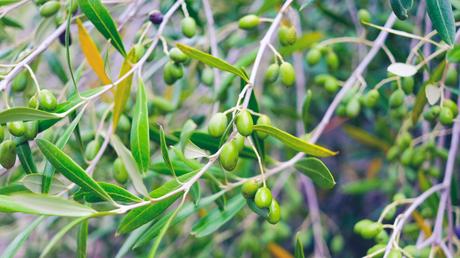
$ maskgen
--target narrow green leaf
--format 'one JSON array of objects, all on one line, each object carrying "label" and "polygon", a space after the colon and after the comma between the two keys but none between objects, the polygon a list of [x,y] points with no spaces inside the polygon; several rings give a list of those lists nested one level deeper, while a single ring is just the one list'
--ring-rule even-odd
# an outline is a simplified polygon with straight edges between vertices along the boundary
[{"label": "narrow green leaf", "polygon": [[66,84],[68,80],[67,74],[66,73],[64,69],[64,65],[62,63],[59,59],[57,55],[57,54],[50,52],[45,52],[45,57],[49,66],[51,71],[56,75],[63,84]]},{"label": "narrow green leaf", "polygon": [[426,0],[427,7],[426,9],[431,20],[433,24],[433,26],[439,34],[442,40],[448,44],[453,46],[455,35],[455,20],[453,14],[451,2],[450,0]]},{"label": "narrow green leaf", "polygon": [[73,217],[87,216],[95,213],[95,210],[74,201],[52,196],[39,194],[21,193],[17,193],[12,195],[0,195],[0,212],[20,212],[30,214],[38,214],[43,215]]},{"label": "narrow green leaf", "polygon": [[245,200],[241,195],[237,195],[231,199],[226,207],[224,211],[218,210],[220,209],[215,209],[208,214],[193,225],[191,234],[199,238],[207,236],[218,230],[222,226],[234,217],[245,205]]},{"label": "narrow green leaf", "polygon": [[46,111],[39,110],[26,107],[13,107],[0,112],[0,124],[4,124],[8,122],[17,121],[34,121],[38,120],[57,119],[62,118],[59,114],[46,112]]},{"label": "narrow green leaf", "polygon": [[[43,176],[43,175],[37,173],[33,173],[35,174],[26,175],[21,181],[24,186],[32,192],[37,193],[41,193],[42,188]],[[50,179],[51,185],[50,183],[49,194],[54,195],[63,191],[67,189],[67,187],[64,183],[54,176],[53,175]]]},{"label": "narrow green leaf", "polygon": [[[137,202],[141,202],[142,200],[125,189],[113,184],[105,182],[98,182],[98,183],[107,193],[112,199],[118,202],[124,202],[128,203]],[[102,199],[97,195],[96,195],[92,192],[84,191],[79,192],[75,195],[82,195],[87,202],[92,203],[105,201]]]},{"label": "narrow green leaf", "polygon": [[45,216],[40,216],[31,223],[18,234],[14,239],[7,247],[2,254],[1,257],[6,258],[12,258],[17,257],[16,255],[18,251],[22,246],[35,228],[45,219]]},{"label": "narrow green leaf", "polygon": [[55,145],[48,141],[43,139],[37,139],[36,142],[38,146],[49,162],[60,172],[67,178],[79,186],[89,191],[92,191],[99,196],[105,200],[112,201],[110,197],[85,171],[66,154],[62,151]]},{"label": "narrow green leaf", "polygon": [[199,184],[198,182],[194,184],[193,184],[190,190],[190,194],[192,198],[192,199],[196,206],[198,204],[201,198],[201,189]]},{"label": "narrow green leaf", "polygon": [[197,60],[202,62],[212,67],[225,71],[232,73],[240,77],[248,83],[249,79],[245,72],[241,69],[234,66],[223,60],[201,51],[192,47],[179,43],[175,44],[179,49],[190,57]]},{"label": "narrow green leaf", "polygon": [[183,127],[181,131],[179,143],[179,144],[183,153],[185,149],[185,147],[189,142],[189,140],[192,135],[197,127],[197,126],[194,121],[190,119],[188,120],[187,120]]},{"label": "narrow green leaf", "polygon": [[18,3],[20,1],[18,0],[0,0],[0,6],[4,6],[9,5],[14,3]]},{"label": "narrow green leaf", "polygon": [[296,137],[286,132],[272,126],[262,125],[254,125],[254,131],[258,131],[266,133],[276,138],[282,142],[287,146],[297,151],[303,152],[310,155],[320,157],[327,157],[336,155],[337,153],[315,144],[312,144],[306,141]]},{"label": "narrow green leaf", "polygon": [[169,157],[168,148],[166,142],[165,134],[162,126],[160,126],[160,144],[162,156],[165,163],[172,174],[173,175],[176,177],[176,172],[175,174],[174,168],[171,161]]},{"label": "narrow green leaf", "polygon": [[448,51],[446,57],[447,55],[447,60],[451,63],[459,63],[460,61],[460,44],[455,44],[453,48]]},{"label": "narrow green leaf", "polygon": [[117,154],[121,159],[125,165],[129,176],[132,182],[134,187],[138,193],[143,195],[147,197],[148,193],[147,189],[142,179],[141,174],[142,174],[139,170],[138,166],[129,150],[125,147],[117,135],[111,135],[110,141]]},{"label": "narrow green leaf", "polygon": [[149,127],[148,114],[148,107],[147,96],[145,91],[145,87],[141,78],[139,84],[137,97],[133,115],[133,120],[131,130],[131,135],[130,140],[132,153],[138,165],[141,172],[145,173],[149,167],[150,155]]},{"label": "narrow green leaf", "polygon": [[77,237],[77,250],[76,257],[79,258],[85,258],[87,257],[86,252],[87,248],[88,228],[88,219],[86,219],[82,221],[78,230]]},{"label": "narrow green leaf", "polygon": [[37,173],[38,172],[35,164],[29,144],[26,140],[25,142],[22,143],[17,145],[16,148],[18,157],[24,170],[27,174]]},{"label": "narrow green leaf", "polygon": [[269,210],[266,208],[261,208],[257,207],[254,200],[252,199],[247,199],[246,201],[249,208],[254,212],[260,216],[265,219],[268,218]]},{"label": "narrow green leaf", "polygon": [[305,130],[306,129],[307,129],[310,119],[310,115],[309,112],[312,100],[312,92],[309,88],[306,93],[303,102],[302,109],[302,113],[301,115]]},{"label": "narrow green leaf", "polygon": [[390,3],[394,13],[400,20],[404,20],[408,18],[408,13],[412,7],[413,5],[413,0],[390,0]]},{"label": "narrow green leaf", "polygon": [[96,28],[106,39],[110,41],[113,46],[124,56],[126,56],[126,52],[120,35],[118,32],[117,27],[110,14],[108,10],[100,0],[78,0],[79,5],[82,11],[86,16],[92,23]]},{"label": "narrow green leaf", "polygon": [[304,250],[303,249],[303,245],[300,239],[300,233],[299,231],[296,235],[296,241],[294,257],[297,258],[305,258]]},{"label": "narrow green leaf", "polygon": [[5,16],[1,18],[0,19],[0,24],[1,24],[6,27],[9,27],[17,29],[22,29],[24,28],[22,24],[16,20],[11,18],[12,17]]},{"label": "narrow green leaf", "polygon": [[148,223],[138,228],[130,233],[117,253],[115,257],[116,258],[121,258],[126,257],[126,254],[132,249],[135,242],[139,240],[144,234],[145,231],[150,227],[153,222],[153,221],[150,223]]},{"label": "narrow green leaf", "polygon": [[335,185],[335,181],[332,175],[326,165],[322,161],[318,159],[313,157],[308,157],[310,158],[305,158],[300,160],[295,163],[295,168],[300,172],[312,179],[312,181],[322,188],[326,188],[327,189],[331,188]]},{"label": "narrow green leaf", "polygon": [[[117,85],[116,90],[114,96],[114,103],[112,119],[113,119],[113,128],[116,129],[120,117],[124,109],[130,95],[131,89],[132,84],[133,74],[130,74]],[[121,69],[120,68],[119,78],[124,77],[132,68],[134,62],[135,64],[135,53],[134,49],[135,48],[131,49],[123,62]]]}]

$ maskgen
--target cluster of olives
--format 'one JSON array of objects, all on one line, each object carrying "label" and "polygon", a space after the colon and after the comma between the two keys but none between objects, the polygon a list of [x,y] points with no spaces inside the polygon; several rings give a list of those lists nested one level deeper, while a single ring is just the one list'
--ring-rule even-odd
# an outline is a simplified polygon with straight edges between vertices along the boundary
[{"label": "cluster of olives", "polygon": [[265,75],[265,82],[268,83],[274,83],[278,78],[279,77],[282,84],[288,87],[292,86],[295,82],[295,71],[293,66],[289,62],[283,61],[279,64],[276,62],[272,64],[268,67],[266,72]]},{"label": "cluster of olives", "polygon": [[[236,116],[235,123],[238,133],[231,141],[224,144],[219,158],[220,163],[225,170],[231,171],[235,169],[238,161],[239,152],[243,150],[244,146],[244,138],[252,134],[254,122],[251,113],[247,110],[241,110]],[[208,133],[214,137],[220,137],[224,134],[228,124],[227,116],[223,113],[216,113],[211,118],[208,125]],[[260,115],[257,121],[256,125],[271,125],[271,121],[269,117],[265,115]],[[268,136],[264,133],[256,132],[256,134],[259,138],[264,139]]]},{"label": "cluster of olives", "polygon": [[[285,24],[281,25],[278,31],[278,39],[281,45],[283,46],[287,46],[292,45],[296,42],[297,38],[297,35],[295,27],[289,24],[289,25]],[[256,28],[261,22],[261,20],[259,16],[253,14],[249,14],[239,19],[239,28],[245,30],[250,30]]]},{"label": "cluster of olives", "polygon": [[434,122],[439,121],[442,125],[446,126],[450,126],[453,124],[453,120],[457,117],[458,113],[458,107],[456,103],[450,99],[445,99],[442,103],[442,105],[436,105],[432,106],[426,111],[423,114],[424,119],[431,123],[436,123]]},{"label": "cluster of olives", "polygon": [[165,66],[163,72],[163,78],[166,84],[171,85],[181,78],[182,78],[184,73],[182,64],[183,64],[189,61],[189,57],[179,49],[175,47],[171,49],[170,48],[169,55],[170,60]]},{"label": "cluster of olives", "polygon": [[274,224],[278,223],[281,218],[281,209],[278,202],[274,199],[270,190],[267,186],[263,186],[256,180],[248,180],[243,184],[242,189],[242,195],[248,200],[248,204],[251,209],[260,209],[263,211],[255,210],[257,214],[266,214],[265,218],[269,223]]},{"label": "cluster of olives", "polygon": [[358,116],[361,110],[361,103],[363,98],[360,97],[356,87],[352,87],[346,94],[337,108],[336,112],[338,116],[352,118],[354,118]]},{"label": "cluster of olives", "polygon": [[339,67],[340,63],[339,59],[337,55],[331,48],[327,47],[318,46],[314,46],[308,52],[306,56],[306,60],[309,65],[312,66],[317,65],[321,60],[324,55],[325,57],[326,63],[328,67],[331,71],[335,71]]},{"label": "cluster of olives", "polygon": [[329,93],[334,93],[338,90],[340,85],[338,80],[333,76],[329,74],[320,74],[316,76],[315,75],[314,82],[315,84],[323,87]]}]

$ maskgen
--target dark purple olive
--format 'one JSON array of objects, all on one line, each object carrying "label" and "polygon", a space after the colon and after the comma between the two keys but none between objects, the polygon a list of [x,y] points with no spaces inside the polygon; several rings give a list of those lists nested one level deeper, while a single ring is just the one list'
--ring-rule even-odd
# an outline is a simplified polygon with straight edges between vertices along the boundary
[{"label": "dark purple olive", "polygon": [[455,233],[458,239],[460,239],[460,226],[456,226],[454,230]]},{"label": "dark purple olive", "polygon": [[153,24],[158,25],[162,23],[163,19],[163,14],[159,11],[156,10],[154,11],[150,14],[149,19]]},{"label": "dark purple olive", "polygon": [[[65,30],[64,32],[62,32],[59,36],[59,42],[64,46],[65,46],[66,32]],[[69,46],[70,46],[72,42],[70,33],[69,35]]]}]

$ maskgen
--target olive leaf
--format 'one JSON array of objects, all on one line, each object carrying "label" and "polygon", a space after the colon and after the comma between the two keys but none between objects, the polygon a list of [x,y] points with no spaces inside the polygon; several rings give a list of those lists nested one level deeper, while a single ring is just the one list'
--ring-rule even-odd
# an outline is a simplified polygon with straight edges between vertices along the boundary
[{"label": "olive leaf", "polygon": [[447,55],[447,60],[451,63],[459,63],[460,61],[460,44],[455,44],[453,48],[448,51],[446,57]]},{"label": "olive leaf", "polygon": [[336,155],[337,153],[315,144],[312,144],[306,141],[296,137],[286,132],[272,126],[264,125],[254,125],[254,131],[259,131],[267,134],[272,136],[276,138],[282,142],[287,146],[297,151],[303,152],[310,155],[320,157],[327,157]]},{"label": "olive leaf", "polygon": [[383,140],[379,137],[369,133],[368,131],[362,129],[362,128],[347,124],[348,125],[344,125],[343,129],[346,133],[347,135],[365,145],[379,149],[383,151],[387,151],[390,147],[389,143]]},{"label": "olive leaf", "polygon": [[442,40],[448,44],[453,46],[455,35],[455,21],[452,9],[452,5],[450,0],[426,0],[427,5],[426,9],[431,20],[433,24],[433,26],[439,34]]},{"label": "olive leaf", "polygon": [[316,158],[312,157],[308,157],[300,160],[295,163],[295,168],[300,172],[307,176],[315,183],[322,188],[328,189],[333,187],[336,183],[331,173],[325,164],[320,160]]},{"label": "olive leaf", "polygon": [[102,83],[106,85],[112,83],[105,71],[104,62],[100,53],[96,45],[92,39],[90,35],[84,26],[79,18],[77,18],[76,21],[78,29],[78,34],[81,48],[84,55],[88,63],[96,74]]},{"label": "olive leaf", "polygon": [[44,55],[51,70],[59,79],[63,84],[67,83],[68,79],[66,72],[63,65],[56,54],[51,52],[45,52]]},{"label": "olive leaf", "polygon": [[142,179],[141,174],[142,174],[137,165],[132,155],[128,149],[124,146],[120,138],[115,135],[110,136],[110,141],[117,154],[121,159],[125,166],[128,174],[133,183],[134,188],[138,193],[143,195],[147,197],[148,193],[147,189]]},{"label": "olive leaf", "polygon": [[66,154],[62,151],[55,145],[48,141],[43,139],[37,139],[36,142],[39,148],[42,152],[46,158],[55,168],[57,170],[67,178],[79,186],[89,191],[92,191],[103,199],[105,200],[112,201],[111,197],[84,171],[81,167]]},{"label": "olive leaf", "polygon": [[92,23],[96,28],[106,39],[110,41],[113,46],[124,56],[126,56],[126,52],[120,35],[118,32],[116,25],[107,9],[100,0],[78,0],[78,3],[82,11],[86,16]]},{"label": "olive leaf", "polygon": [[232,73],[240,77],[248,83],[249,79],[245,72],[241,69],[234,66],[223,60],[213,56],[209,54],[192,47],[179,43],[175,44],[179,49],[190,57],[202,62],[212,67],[225,71]]},{"label": "olive leaf", "polygon": [[160,146],[163,159],[168,167],[168,168],[174,177],[177,177],[173,166],[169,156],[168,149],[166,142],[165,134],[162,126],[160,126]]},{"label": "olive leaf", "polygon": [[[113,119],[113,125],[114,129],[116,129],[120,117],[126,104],[129,97],[131,88],[133,75],[131,73],[117,85],[114,98]],[[131,49],[125,59],[120,70],[119,78],[121,78],[130,71],[134,62],[135,56],[134,49]]]},{"label": "olive leaf", "polygon": [[296,237],[296,242],[294,256],[296,258],[305,258],[304,249],[303,251],[303,246],[302,242],[300,238],[300,232],[297,232]]},{"label": "olive leaf", "polygon": [[310,116],[309,112],[312,100],[312,93],[311,89],[310,89],[306,91],[305,97],[303,101],[302,108],[302,113],[301,115],[305,130],[307,127],[309,122]]},{"label": "olive leaf", "polygon": [[25,242],[32,232],[45,218],[45,216],[40,216],[30,223],[22,230],[6,248],[2,254],[0,256],[4,258],[12,258],[17,257],[16,255],[20,248]]},{"label": "olive leaf", "polygon": [[139,78],[138,94],[137,95],[136,103],[134,108],[133,119],[131,130],[130,145],[133,156],[137,163],[141,172],[145,173],[149,167],[150,157],[149,125],[148,116],[148,108],[147,97],[144,84],[141,78]]},{"label": "olive leaf", "polygon": [[430,105],[434,105],[437,101],[438,102],[441,97],[441,88],[435,85],[431,84],[430,84],[425,87],[425,93],[427,100]]},{"label": "olive leaf", "polygon": [[77,240],[77,244],[76,257],[81,258],[86,258],[87,243],[88,235],[88,219],[86,219],[82,221],[79,228],[78,227]]},{"label": "olive leaf", "polygon": [[17,1],[19,0],[0,0],[0,6],[4,6],[9,5],[15,3],[19,2]]},{"label": "olive leaf", "polygon": [[78,217],[91,215],[95,213],[96,211],[89,207],[83,205],[74,201],[65,199],[58,197],[39,194],[23,193],[18,193],[10,195],[0,195],[0,212],[20,212],[30,214],[36,214],[53,216],[72,217]]},{"label": "olive leaf", "polygon": [[31,108],[25,107],[13,107],[0,112],[0,124],[4,124],[8,122],[17,121],[34,121],[39,120],[56,119],[63,118],[60,114],[48,112]]},{"label": "olive leaf", "polygon": [[36,167],[28,141],[25,141],[25,142],[18,144],[16,147],[18,157],[24,170],[27,174],[36,173],[38,172]]},{"label": "olive leaf", "polygon": [[245,205],[245,200],[241,195],[237,195],[231,199],[228,203],[224,211],[217,208],[212,211],[207,215],[199,220],[193,225],[191,234],[198,238],[204,237],[209,235],[218,230],[222,226],[234,217]]},{"label": "olive leaf", "polygon": [[396,16],[401,20],[404,20],[408,18],[408,13],[412,7],[413,5],[413,0],[390,0],[391,7]]},{"label": "olive leaf", "polygon": [[416,74],[417,73],[417,69],[414,65],[403,63],[392,63],[387,69],[387,71],[395,75],[402,77],[410,77]]},{"label": "olive leaf", "polygon": [[[143,200],[141,199],[125,189],[118,186],[117,185],[105,182],[98,182],[98,183],[108,194],[114,200],[118,202],[132,203],[133,202],[140,202]],[[105,201],[99,197],[100,196],[94,194],[93,192],[89,192],[82,189],[80,191],[75,194],[75,198],[83,197],[85,201],[91,203]]]},{"label": "olive leaf", "polygon": [[[43,175],[36,173],[32,174],[30,174],[25,176],[21,181],[24,186],[32,192],[35,193],[40,193],[42,189]],[[67,185],[65,184],[55,176],[51,176],[53,177],[50,177],[51,186],[49,190],[49,193],[53,195],[61,192],[67,189]]]}]

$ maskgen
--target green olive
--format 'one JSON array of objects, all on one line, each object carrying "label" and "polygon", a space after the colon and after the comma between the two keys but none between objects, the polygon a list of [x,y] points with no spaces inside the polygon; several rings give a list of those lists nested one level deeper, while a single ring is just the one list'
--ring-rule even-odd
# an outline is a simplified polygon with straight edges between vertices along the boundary
[{"label": "green olive", "polygon": [[331,93],[331,94],[336,92],[338,90],[339,86],[338,82],[337,81],[334,77],[330,76],[332,77],[327,78],[324,83],[324,87],[327,92]]},{"label": "green olive", "polygon": [[27,75],[26,71],[22,71],[14,78],[11,85],[11,89],[15,92],[20,92],[24,91],[27,85],[28,79],[28,73]]},{"label": "green olive", "polygon": [[357,98],[353,99],[346,105],[346,113],[349,118],[354,118],[358,116],[360,112],[361,109],[359,99],[355,99]]},{"label": "green olive", "polygon": [[387,257],[390,258],[402,258],[402,255],[400,251],[398,250],[392,249],[389,253]]},{"label": "green olive", "polygon": [[347,112],[346,109],[347,109],[345,104],[339,104],[339,105],[336,110],[336,114],[340,117],[345,117],[347,116]]},{"label": "green olive", "polygon": [[445,84],[451,86],[456,86],[458,78],[458,73],[455,67],[451,66],[450,66],[447,73],[446,77]]},{"label": "green olive", "polygon": [[225,143],[222,147],[222,150],[220,154],[219,159],[220,163],[225,170],[230,171],[234,170],[237,164],[238,160],[238,151],[233,143],[227,142],[229,143]]},{"label": "green olive", "polygon": [[384,230],[383,230],[375,236],[375,239],[376,243],[383,243],[383,244],[388,242],[389,238],[389,237],[386,231]]},{"label": "green olive", "polygon": [[38,132],[38,121],[29,121],[24,123],[26,128],[25,131],[24,135],[25,139],[29,140],[33,140],[36,136]]},{"label": "green olive", "polygon": [[402,153],[400,161],[402,165],[407,166],[409,166],[411,163],[414,153],[413,149],[412,148],[408,148]]},{"label": "green olive", "polygon": [[14,141],[12,140],[5,140],[4,142],[0,143],[0,165],[5,168],[8,169],[12,168],[14,166],[16,159],[16,145]]},{"label": "green olive", "polygon": [[409,94],[413,93],[414,87],[415,82],[413,77],[406,77],[402,78],[402,88],[405,93],[405,94]]},{"label": "green olive", "polygon": [[297,36],[296,33],[296,29],[292,26],[287,26],[283,25],[279,28],[278,33],[278,38],[282,46],[288,46],[294,44],[296,41]]},{"label": "green olive", "polygon": [[341,235],[337,234],[336,236],[335,234],[331,240],[330,246],[331,250],[334,254],[339,254],[343,249],[345,245],[345,241],[343,237]]},{"label": "green olive", "polygon": [[362,23],[367,23],[371,22],[371,14],[365,9],[360,9],[358,12],[358,20]]},{"label": "green olive", "polygon": [[260,24],[260,20],[259,16],[252,14],[248,14],[250,15],[243,16],[243,17],[239,19],[239,28],[241,29],[248,30],[252,29],[256,27]]},{"label": "green olive", "polygon": [[227,127],[228,122],[227,117],[224,113],[215,113],[211,118],[208,125],[208,133],[213,137],[219,137],[223,135]]},{"label": "green olive", "polygon": [[329,51],[326,56],[326,62],[327,64],[329,69],[334,71],[335,69],[336,71],[339,66],[339,59],[337,55],[333,51]]},{"label": "green olive", "polygon": [[46,90],[41,90],[38,96],[39,106],[40,109],[51,112],[55,110],[57,106],[57,100],[54,94],[50,91],[45,89]]},{"label": "green olive", "polygon": [[28,107],[35,109],[37,109],[39,106],[37,95],[33,95],[29,100],[28,103]]},{"label": "green olive", "polygon": [[154,96],[151,101],[153,107],[159,108],[157,109],[160,110],[160,111],[168,113],[174,111],[176,108],[176,106],[168,100],[162,97],[156,96]]},{"label": "green olive", "polygon": [[276,81],[279,75],[280,66],[276,63],[273,63],[268,67],[266,72],[265,75],[265,82],[268,83],[272,83]]},{"label": "green olive", "polygon": [[206,67],[202,70],[201,75],[201,80],[203,83],[204,84],[208,86],[212,86],[214,83],[214,72],[212,68]]},{"label": "green olive", "polygon": [[[367,250],[367,255],[370,255],[375,253],[381,250],[385,250],[386,246],[386,244],[377,244]],[[371,257],[375,258],[382,258],[384,254],[382,251],[381,253],[380,253]]]},{"label": "green olive", "polygon": [[24,122],[20,121],[12,121],[14,122],[9,122],[7,125],[9,133],[14,136],[19,137],[23,136],[25,132],[26,128],[24,124]]},{"label": "green olive", "polygon": [[399,147],[397,146],[392,146],[387,152],[386,156],[389,161],[392,161],[396,159],[400,153]]},{"label": "green olive", "polygon": [[128,173],[125,166],[123,162],[120,158],[118,158],[114,161],[113,166],[113,176],[116,181],[120,184],[124,184],[127,182],[128,178]]},{"label": "green olive", "polygon": [[445,126],[449,126],[453,124],[454,115],[453,114],[450,108],[446,107],[442,107],[441,110],[439,117],[439,120],[441,124]]},{"label": "green olive", "polygon": [[247,110],[243,110],[237,114],[235,122],[238,132],[243,136],[248,136],[252,133],[253,129],[253,119],[251,113]]},{"label": "green olive", "polygon": [[432,106],[430,109],[423,113],[423,115],[424,119],[430,122],[434,122],[438,116],[441,111],[441,107],[436,105],[437,106]]},{"label": "green olive", "polygon": [[418,167],[422,165],[423,163],[427,158],[427,153],[425,149],[423,148],[416,148],[414,151],[411,162],[411,165],[414,167]]},{"label": "green olive", "polygon": [[181,22],[181,28],[182,32],[186,37],[191,38],[196,34],[196,23],[194,19],[190,17],[185,17]]},{"label": "green olive", "polygon": [[134,49],[134,59],[137,61],[141,59],[145,53],[145,48],[142,44],[138,43],[140,44],[135,44]]},{"label": "green olive", "polygon": [[389,99],[389,104],[391,108],[396,108],[401,106],[404,102],[405,95],[403,90],[399,89],[395,91],[391,94],[391,95]]},{"label": "green olive", "polygon": [[131,129],[131,122],[127,116],[123,114],[122,114],[119,119],[117,129],[122,132],[129,132]]},{"label": "green olive", "polygon": [[170,59],[175,62],[178,63],[182,63],[187,61],[188,60],[188,56],[179,49],[175,47],[171,49],[170,48],[169,55]]},{"label": "green olive", "polygon": [[375,222],[373,222],[362,228],[360,232],[362,237],[366,239],[370,239],[375,237],[376,236],[383,230],[383,227],[381,223]]},{"label": "green olive", "polygon": [[403,132],[398,138],[396,142],[396,143],[401,149],[405,149],[409,146],[411,145],[413,139],[412,135],[409,132],[405,131],[407,132]]},{"label": "green olive", "polygon": [[295,80],[295,72],[294,68],[291,64],[287,62],[283,62],[280,67],[280,78],[283,85],[287,86],[291,86],[294,84]]},{"label": "green olive", "polygon": [[271,203],[269,207],[269,211],[268,215],[267,220],[270,224],[276,224],[280,221],[281,217],[281,209],[278,203],[273,197]]},{"label": "green olive", "polygon": [[311,66],[313,66],[319,63],[321,59],[322,55],[320,50],[317,48],[313,48],[307,53],[306,57],[307,63]]},{"label": "green olive", "polygon": [[373,223],[373,221],[366,219],[365,219],[358,221],[354,226],[353,231],[358,234],[362,234],[360,233],[366,228]]},{"label": "green olive", "polygon": [[96,156],[100,149],[101,145],[98,139],[92,140],[94,141],[89,142],[85,150],[84,156],[87,161],[89,161],[93,160]]},{"label": "green olive", "polygon": [[270,189],[265,186],[264,186],[260,188],[256,192],[254,200],[257,207],[262,208],[269,208],[271,204],[272,200],[272,194],[270,190]]},{"label": "green olive", "polygon": [[[271,119],[266,115],[261,115],[258,119],[256,124],[259,125],[266,125],[270,126],[271,124]],[[256,133],[259,138],[264,139],[268,136],[266,135],[268,134],[258,131]]]},{"label": "green olive", "polygon": [[249,199],[254,197],[260,185],[255,179],[247,181],[243,184],[241,191],[242,189],[242,193],[245,198]]},{"label": "green olive", "polygon": [[442,104],[443,107],[448,107],[451,111],[452,112],[454,117],[456,117],[457,116],[459,112],[458,107],[456,103],[450,99],[445,99]]},{"label": "green olive", "polygon": [[364,102],[365,106],[369,107],[370,108],[375,107],[378,102],[379,98],[380,98],[380,94],[379,94],[378,90],[374,89],[370,91],[365,95],[365,100]]},{"label": "green olive", "polygon": [[327,74],[319,74],[314,77],[314,83],[318,85],[324,85],[324,83],[325,83],[327,79],[332,77],[333,78],[331,75]]},{"label": "green olive", "polygon": [[441,170],[437,167],[430,167],[428,170],[428,174],[433,177],[436,178],[438,178],[441,174]]},{"label": "green olive", "polygon": [[39,10],[41,16],[44,17],[50,17],[57,13],[61,6],[60,2],[58,1],[48,1],[42,5]]},{"label": "green olive", "polygon": [[238,151],[239,152],[241,152],[244,148],[245,137],[241,135],[238,132],[237,135],[234,137],[233,142],[233,143]]},{"label": "green olive", "polygon": [[164,82],[168,85],[171,85],[175,83],[177,79],[172,74],[170,66],[168,64],[170,63],[166,64],[163,70],[163,78]]}]

